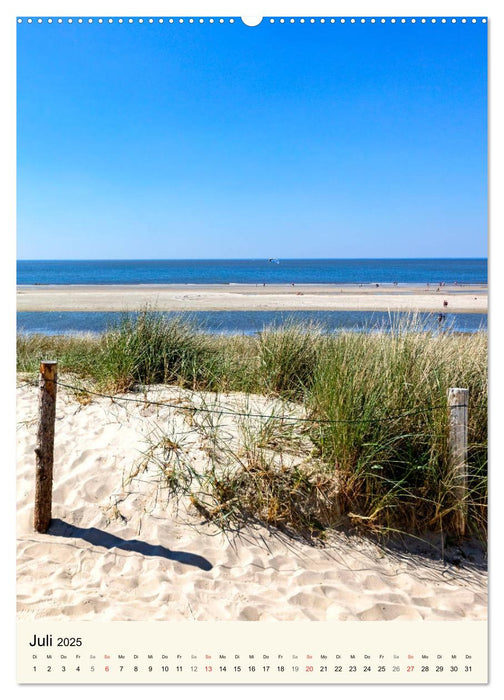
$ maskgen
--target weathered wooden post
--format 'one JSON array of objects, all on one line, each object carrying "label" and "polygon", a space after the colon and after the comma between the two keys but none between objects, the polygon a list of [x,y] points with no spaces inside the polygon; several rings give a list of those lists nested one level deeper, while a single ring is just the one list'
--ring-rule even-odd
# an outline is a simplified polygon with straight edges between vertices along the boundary
[{"label": "weathered wooden post", "polygon": [[461,536],[465,534],[467,517],[468,477],[468,412],[469,390],[464,388],[450,388],[448,392],[449,427],[449,443],[450,467],[453,479],[453,492],[456,505],[455,520],[455,530]]},{"label": "weathered wooden post", "polygon": [[37,437],[37,444],[35,449],[36,459],[36,477],[35,492],[34,525],[35,530],[42,533],[46,532],[51,521],[53,468],[55,415],[57,382],[57,361],[42,361],[40,365],[39,386],[39,413]]}]

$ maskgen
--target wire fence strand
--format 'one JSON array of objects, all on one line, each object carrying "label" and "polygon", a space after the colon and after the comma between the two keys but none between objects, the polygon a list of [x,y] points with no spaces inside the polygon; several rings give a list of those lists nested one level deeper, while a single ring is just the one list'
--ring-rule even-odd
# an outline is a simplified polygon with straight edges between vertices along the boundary
[{"label": "wire fence strand", "polygon": [[[465,404],[455,405],[441,404],[424,406],[397,414],[379,417],[368,418],[362,417],[354,419],[329,419],[291,416],[237,411],[225,409],[191,406],[151,400],[147,398],[139,399],[131,397],[107,394],[55,380],[58,386],[80,393],[107,399],[116,402],[120,401],[144,405],[156,406],[191,412],[196,412],[220,415],[228,415],[240,417],[259,418],[270,420],[292,421],[315,424],[344,424],[379,423],[392,421],[407,417],[435,411],[467,407]],[[25,384],[31,384],[28,380]]]}]

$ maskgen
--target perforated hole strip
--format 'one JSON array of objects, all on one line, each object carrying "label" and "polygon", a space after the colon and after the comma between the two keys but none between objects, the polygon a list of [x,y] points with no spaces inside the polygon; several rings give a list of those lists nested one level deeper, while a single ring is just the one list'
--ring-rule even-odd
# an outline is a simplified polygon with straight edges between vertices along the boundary
[{"label": "perforated hole strip", "polygon": [[[402,25],[409,24],[468,24],[487,23],[487,17],[350,17],[264,17],[253,25],[278,24],[287,26],[298,24],[309,26],[321,24],[377,25],[390,24]],[[145,25],[166,24],[170,25],[181,24],[199,25],[204,24],[212,24],[217,26],[237,23],[250,24],[239,17],[83,17],[17,17],[17,23],[38,24],[109,24],[141,24]]]}]

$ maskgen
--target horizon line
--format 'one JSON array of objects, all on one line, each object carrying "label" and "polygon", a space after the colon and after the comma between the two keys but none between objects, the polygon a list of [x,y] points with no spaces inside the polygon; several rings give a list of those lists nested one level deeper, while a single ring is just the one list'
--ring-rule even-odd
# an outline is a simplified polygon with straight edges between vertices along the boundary
[{"label": "horizon line", "polygon": [[212,257],[210,258],[100,258],[17,258],[15,262],[168,262],[176,261],[185,262],[216,261],[254,261],[283,260],[297,261],[304,260],[314,261],[337,260],[488,260],[488,256],[482,256],[432,257],[428,256],[412,257],[391,257],[387,256],[373,257],[316,257],[312,258],[308,257],[277,257],[279,256],[243,258],[245,257],[229,258]]}]

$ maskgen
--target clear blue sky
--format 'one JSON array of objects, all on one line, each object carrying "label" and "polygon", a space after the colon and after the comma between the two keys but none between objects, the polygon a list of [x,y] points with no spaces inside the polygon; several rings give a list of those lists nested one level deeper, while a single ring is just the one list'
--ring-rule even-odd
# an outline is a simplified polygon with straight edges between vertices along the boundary
[{"label": "clear blue sky", "polygon": [[239,19],[233,24],[41,24],[18,24],[18,239],[18,259],[324,257],[486,257],[487,253],[486,24],[481,24],[312,24],[244,26]]}]

